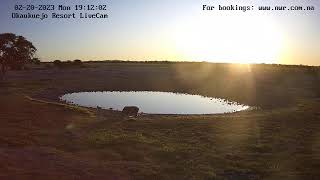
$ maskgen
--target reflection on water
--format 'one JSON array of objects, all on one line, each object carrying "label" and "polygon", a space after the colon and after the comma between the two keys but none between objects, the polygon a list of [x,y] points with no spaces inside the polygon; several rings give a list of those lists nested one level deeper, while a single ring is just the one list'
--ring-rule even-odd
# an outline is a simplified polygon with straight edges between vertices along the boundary
[{"label": "reflection on water", "polygon": [[61,100],[65,101],[68,103],[79,105],[87,107],[95,107],[99,106],[105,109],[112,109],[121,111],[125,106],[136,106],[140,108],[140,112],[151,114],[212,114],[229,113],[248,109],[248,106],[238,104],[238,103],[226,101],[222,99],[215,98],[205,97],[198,95],[183,94],[167,92],[138,91],[136,92],[133,91],[129,92],[109,91],[107,92],[87,92],[75,93],[67,94],[61,97]]}]

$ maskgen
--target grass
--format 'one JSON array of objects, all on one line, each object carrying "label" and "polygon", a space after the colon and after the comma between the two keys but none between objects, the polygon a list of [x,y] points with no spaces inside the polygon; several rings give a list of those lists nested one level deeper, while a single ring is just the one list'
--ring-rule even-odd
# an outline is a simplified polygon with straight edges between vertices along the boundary
[{"label": "grass", "polygon": [[84,108],[76,105],[72,105],[64,103],[53,102],[42,100],[36,99],[29,96],[25,96],[25,98],[31,101],[47,105],[61,106],[62,107],[70,110],[79,112],[89,116],[92,118],[95,118],[96,116],[92,111],[87,108]]},{"label": "grass", "polygon": [[[63,179],[137,179],[319,179],[320,157],[320,96],[319,85],[320,73],[318,67],[264,65],[252,65],[249,70],[239,65],[191,63],[146,63],[142,66],[138,63],[92,63],[84,63],[85,68],[50,69],[40,68],[32,71],[10,72],[5,81],[0,84],[0,146],[0,179],[38,179],[63,177]],[[105,111],[101,117],[96,115],[95,110],[60,103],[57,98],[64,93],[92,90],[151,90],[183,92],[226,98],[250,105],[260,107],[251,111],[220,115],[181,116],[177,115],[144,115],[134,119],[126,117],[119,112]],[[29,162],[27,167],[24,162]]]}]

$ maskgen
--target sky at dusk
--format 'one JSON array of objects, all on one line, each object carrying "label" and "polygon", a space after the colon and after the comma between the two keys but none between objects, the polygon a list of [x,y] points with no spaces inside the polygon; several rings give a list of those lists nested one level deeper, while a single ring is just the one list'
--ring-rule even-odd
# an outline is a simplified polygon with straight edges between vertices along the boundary
[{"label": "sky at dusk", "polygon": [[[41,60],[46,61],[57,60],[72,60],[76,59],[87,60],[159,60],[192,61],[226,62],[239,63],[274,63],[320,65],[320,0],[284,0],[280,1],[270,0],[224,0],[102,0],[0,0],[0,33],[10,32],[24,36],[35,44],[38,50],[37,54]],[[83,4],[108,4],[109,19],[95,19],[57,20],[51,19],[40,21],[41,20],[12,19],[11,14],[14,10],[14,4],[64,4],[68,5]],[[254,6],[256,10],[260,5],[300,5],[304,6],[313,5],[316,9],[312,11],[259,12],[258,10],[244,12],[240,11],[202,11],[202,4],[217,6],[234,4]]]}]

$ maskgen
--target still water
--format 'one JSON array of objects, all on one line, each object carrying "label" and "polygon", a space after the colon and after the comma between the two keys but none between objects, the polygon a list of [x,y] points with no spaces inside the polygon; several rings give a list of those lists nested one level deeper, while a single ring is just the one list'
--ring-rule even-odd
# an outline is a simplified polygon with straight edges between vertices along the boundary
[{"label": "still water", "polygon": [[67,103],[74,104],[86,107],[93,107],[93,108],[98,106],[104,109],[110,109],[117,110],[121,111],[125,106],[136,106],[140,108],[140,113],[157,114],[213,114],[228,113],[240,111],[245,110],[249,108],[249,106],[239,104],[235,102],[226,101],[222,99],[206,97],[198,95],[182,94],[178,93],[166,92],[140,91],[121,92],[119,91],[106,91],[104,92],[86,92],[74,93],[63,95],[60,99],[67,102]]}]

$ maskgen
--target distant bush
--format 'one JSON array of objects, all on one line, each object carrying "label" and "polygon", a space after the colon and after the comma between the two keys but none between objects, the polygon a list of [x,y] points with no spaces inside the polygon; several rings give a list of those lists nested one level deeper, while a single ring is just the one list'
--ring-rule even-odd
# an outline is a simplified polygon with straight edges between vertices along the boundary
[{"label": "distant bush", "polygon": [[58,60],[53,61],[54,66],[61,68],[71,68],[84,67],[84,65],[82,61],[77,59],[73,61],[69,60],[67,61],[63,61],[65,62]]},{"label": "distant bush", "polygon": [[84,65],[83,64],[83,62],[81,60],[77,59],[73,61],[73,65],[80,66]]},{"label": "distant bush", "polygon": [[40,65],[41,62],[39,58],[33,58],[32,60],[32,64],[33,63],[37,65]]},{"label": "distant bush", "polygon": [[54,60],[53,63],[54,65],[60,67],[62,65],[62,61],[60,60]]}]

